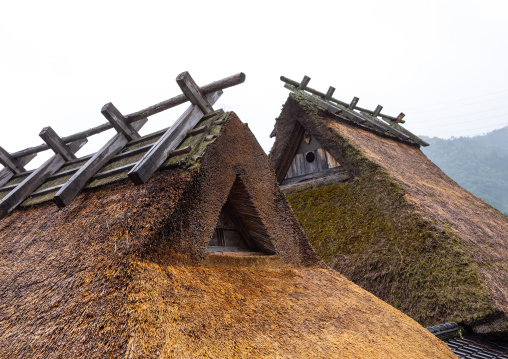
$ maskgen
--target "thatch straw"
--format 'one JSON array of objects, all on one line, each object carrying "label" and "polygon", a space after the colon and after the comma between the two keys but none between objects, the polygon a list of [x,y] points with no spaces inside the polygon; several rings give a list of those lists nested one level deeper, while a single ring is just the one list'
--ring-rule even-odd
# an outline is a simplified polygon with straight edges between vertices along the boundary
[{"label": "thatch straw", "polygon": [[300,189],[288,194],[294,210],[319,255],[347,277],[403,311],[424,325],[455,321],[472,325],[477,332],[502,332],[508,329],[508,272],[507,217],[451,180],[419,150],[418,146],[413,146],[361,129],[323,111],[295,95],[291,94],[277,123],[277,139],[270,156],[276,170],[289,137],[296,126],[302,125],[356,178],[346,183],[311,189]]},{"label": "thatch straw", "polygon": [[[231,115],[216,141],[206,148],[200,165],[192,165],[192,170],[179,168],[158,173],[144,185],[136,186],[126,180],[83,192],[65,209],[59,210],[51,203],[18,209],[0,222],[0,358],[158,358],[181,357],[330,357],[453,358],[452,354],[444,344],[409,318],[331,271],[319,268],[320,264],[278,187],[265,155],[251,133],[235,116]],[[278,253],[278,257],[206,258],[206,246],[212,235],[221,208],[239,177]]]}]

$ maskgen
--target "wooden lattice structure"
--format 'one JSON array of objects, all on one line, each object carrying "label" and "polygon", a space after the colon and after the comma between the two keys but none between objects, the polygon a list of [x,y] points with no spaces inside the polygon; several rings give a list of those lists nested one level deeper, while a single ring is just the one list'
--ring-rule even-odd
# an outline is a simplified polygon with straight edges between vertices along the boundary
[{"label": "wooden lattice structure", "polygon": [[[285,88],[297,93],[333,114],[345,120],[367,129],[376,133],[386,135],[411,144],[417,144],[423,146],[430,145],[400,125],[404,123],[405,114],[401,112],[397,117],[381,114],[382,106],[378,105],[375,110],[369,110],[358,106],[359,97],[354,97],[350,104],[332,97],[335,90],[331,85],[326,93],[321,92],[309,87],[310,77],[305,76],[300,83],[282,76],[281,79],[285,84]],[[275,137],[276,133],[275,128],[270,137]]]},{"label": "wooden lattice structure", "polygon": [[[192,156],[193,147],[180,145],[187,138],[208,132],[206,127],[194,128],[203,119],[216,117],[216,122],[222,121],[223,110],[214,111],[213,106],[221,95],[223,89],[240,84],[245,81],[245,75],[240,73],[209,84],[199,88],[188,72],[183,72],[175,79],[184,93],[134,113],[124,115],[111,103],[104,105],[101,112],[109,122],[67,137],[59,137],[51,127],[44,128],[39,134],[45,143],[41,145],[13,153],[8,152],[0,146],[0,163],[5,166],[0,172],[0,219],[4,217],[18,206],[27,206],[42,202],[51,198],[60,208],[68,205],[84,187],[94,187],[94,182],[104,183],[126,177],[138,185],[146,182],[154,172],[172,158],[185,155],[194,161],[199,160],[198,156]],[[184,103],[188,101],[192,103],[172,126],[166,129],[141,137],[139,131],[152,115]],[[93,154],[76,159],[75,153],[87,143],[87,138],[113,128],[118,132],[99,150]],[[38,153],[51,149],[55,154],[37,169],[28,171],[24,168]],[[211,141],[215,135],[207,135],[202,140]],[[114,161],[116,166],[105,166]]]}]

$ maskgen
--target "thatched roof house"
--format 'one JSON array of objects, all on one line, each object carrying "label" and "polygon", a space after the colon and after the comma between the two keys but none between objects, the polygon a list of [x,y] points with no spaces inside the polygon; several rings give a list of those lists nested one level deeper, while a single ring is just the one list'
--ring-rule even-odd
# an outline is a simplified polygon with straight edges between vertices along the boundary
[{"label": "thatched roof house", "polygon": [[300,84],[284,79],[292,91],[276,123],[276,140],[270,155],[272,165],[297,217],[318,255],[330,265],[348,278],[426,326],[455,321],[470,326],[477,333],[507,333],[508,326],[508,218],[491,206],[458,185],[448,177],[420,151],[420,145],[427,144],[400,126],[402,114],[397,118],[383,115],[378,111],[358,110],[356,99],[349,105],[309,88],[301,89]]},{"label": "thatched roof house", "polygon": [[[5,215],[0,224],[0,358],[61,358],[286,357],[326,357],[453,358],[453,354],[441,341],[408,317],[324,266],[315,254],[278,186],[266,156],[247,126],[233,112],[209,111],[204,116],[194,104],[186,113],[199,112],[197,120],[144,183],[135,186],[127,175],[140,166],[171,129],[127,141],[125,147],[97,171],[73,200],[63,188],[95,157],[68,160],[17,207],[10,210],[3,201]],[[21,171],[1,188],[10,193],[18,188],[9,187],[22,177],[29,178]],[[59,209],[51,200],[60,192]],[[68,173],[74,165],[81,170]]]}]

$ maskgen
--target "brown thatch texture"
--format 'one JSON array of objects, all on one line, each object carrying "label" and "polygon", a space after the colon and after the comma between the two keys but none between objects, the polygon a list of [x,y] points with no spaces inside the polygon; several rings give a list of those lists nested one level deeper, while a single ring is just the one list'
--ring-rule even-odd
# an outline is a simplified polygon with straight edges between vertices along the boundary
[{"label": "brown thatch texture", "polygon": [[494,208],[465,190],[449,178],[416,147],[362,129],[327,113],[295,95],[291,94],[277,122],[277,139],[270,156],[276,172],[291,134],[300,124],[310,131],[355,178],[350,182],[313,189],[305,188],[287,194],[296,214],[319,255],[347,277],[403,311],[425,325],[459,320],[473,326],[477,332],[506,331],[508,307],[508,247],[507,243],[508,219]]},{"label": "brown thatch texture", "polygon": [[[202,163],[189,169],[176,168],[156,174],[148,183],[137,187],[125,181],[82,192],[66,209],[59,210],[51,203],[16,210],[0,222],[0,358],[133,358],[196,357],[298,357],[304,355],[323,357],[358,357],[453,358],[445,345],[410,319],[335,273],[316,267],[319,262],[278,187],[265,157],[250,131],[232,114],[215,142],[207,147]],[[259,259],[204,260],[206,244],[210,239],[222,205],[237,177],[241,179],[251,197],[282,261],[272,257]]]}]

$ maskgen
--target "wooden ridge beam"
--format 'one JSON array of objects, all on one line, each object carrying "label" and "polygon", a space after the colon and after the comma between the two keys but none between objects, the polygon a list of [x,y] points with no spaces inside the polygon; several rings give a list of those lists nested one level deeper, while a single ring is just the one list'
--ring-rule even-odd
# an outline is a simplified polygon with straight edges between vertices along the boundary
[{"label": "wooden ridge beam", "polygon": [[[78,170],[60,189],[55,195],[53,200],[59,208],[63,208],[69,204],[83,188],[91,177],[95,175],[110,159],[123,149],[128,142],[128,140],[125,135],[121,133],[117,133]],[[132,124],[132,129],[137,132],[147,122],[147,118]]]},{"label": "wooden ridge beam", "polygon": [[[198,106],[192,104],[178,119],[141,159],[136,165],[128,174],[131,181],[138,185],[146,182],[151,176],[162,164],[168,156],[169,152],[175,149],[184,139],[188,131],[194,128],[199,122],[204,114]],[[218,91],[211,94],[206,95],[207,102],[213,105],[222,94],[222,91]]]},{"label": "wooden ridge beam", "polygon": [[122,134],[128,141],[139,139],[141,137],[137,131],[129,124],[125,118],[115,106],[111,102],[106,104],[102,107],[101,112],[106,119],[108,120],[118,133]]},{"label": "wooden ridge beam", "polygon": [[358,97],[354,97],[349,106],[349,107],[350,110],[354,110],[356,107],[359,100],[359,98]]},{"label": "wooden ridge beam", "polygon": [[67,162],[71,160],[76,159],[76,157],[69,148],[62,140],[52,128],[48,126],[48,127],[43,128],[39,135],[54,152],[61,155]]},{"label": "wooden ridge beam", "polygon": [[[9,168],[6,167],[1,170],[0,171],[0,187],[6,184],[15,174],[14,172],[9,169]],[[37,156],[37,153],[18,158],[17,161],[23,166],[27,165],[31,160]]]},{"label": "wooden ridge beam", "polygon": [[[282,76],[280,78],[281,81],[293,86],[296,90],[301,84],[296,81],[290,79]],[[306,87],[305,90],[306,91],[322,98],[323,100],[326,96],[326,94],[309,87]],[[347,108],[349,107],[349,104],[334,98],[330,97],[329,101],[334,102],[338,104]],[[377,116],[393,122],[397,121],[395,117],[387,115],[381,113]],[[374,111],[358,107],[355,109],[373,115]]]},{"label": "wooden ridge beam", "polygon": [[[184,103],[188,101],[187,97],[183,94],[179,95],[151,106],[144,109],[124,116],[127,123],[132,123]],[[246,78],[245,73],[238,73],[236,74],[200,87],[202,94],[205,95],[238,85],[244,82]],[[63,142],[68,143],[83,139],[108,130],[113,128],[112,123],[106,123],[69,136],[62,137]],[[41,144],[41,145],[25,149],[11,154],[15,158],[19,158],[50,149],[50,147],[46,144]]]},{"label": "wooden ridge beam", "polygon": [[[55,154],[35,171],[34,171],[13,190],[0,201],[0,219],[4,218],[9,213],[28,197],[54,173],[64,165],[66,161],[60,154]],[[69,147],[74,154],[87,142],[86,138],[69,144]]]},{"label": "wooden ridge beam", "polygon": [[[137,112],[135,112],[125,116],[130,122],[140,118],[147,117],[184,103],[188,101],[187,97],[183,94],[177,96],[159,103]],[[246,77],[244,73],[239,73],[223,79],[206,85],[200,88],[202,94],[205,95],[212,93],[234,86],[238,85],[244,82]]]},{"label": "wooden ridge beam", "polygon": [[177,76],[176,81],[179,86],[184,94],[191,103],[198,106],[205,115],[213,111],[212,107],[205,98],[203,94],[191,76],[188,72],[184,72]]},{"label": "wooden ridge beam", "polygon": [[306,90],[307,87],[309,82],[310,82],[311,78],[305,75],[304,76],[298,87],[299,90]]},{"label": "wooden ridge beam", "polygon": [[1,146],[0,149],[0,163],[10,170],[14,173],[18,174],[26,171],[22,164],[18,162],[18,160],[3,148]]},{"label": "wooden ridge beam", "polygon": [[332,98],[334,91],[335,93],[335,88],[331,86],[330,86],[326,94],[325,95],[324,100],[328,101],[329,100]]},{"label": "wooden ridge beam", "polygon": [[373,112],[372,115],[374,117],[380,116],[379,115],[383,107],[380,105],[379,104]]}]

